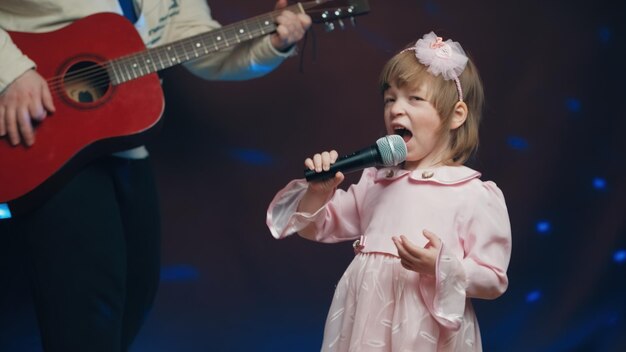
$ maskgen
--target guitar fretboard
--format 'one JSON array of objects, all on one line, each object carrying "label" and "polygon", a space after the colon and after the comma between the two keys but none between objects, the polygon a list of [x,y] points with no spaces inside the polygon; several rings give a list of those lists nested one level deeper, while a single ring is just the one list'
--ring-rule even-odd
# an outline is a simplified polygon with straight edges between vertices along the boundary
[{"label": "guitar fretboard", "polygon": [[[107,67],[112,84],[116,85],[195,59],[261,36],[274,32],[276,28],[275,17],[279,12],[275,12],[259,16],[187,38],[165,45],[157,47],[109,61]],[[298,13],[303,11],[298,5],[288,6],[289,10]]]}]

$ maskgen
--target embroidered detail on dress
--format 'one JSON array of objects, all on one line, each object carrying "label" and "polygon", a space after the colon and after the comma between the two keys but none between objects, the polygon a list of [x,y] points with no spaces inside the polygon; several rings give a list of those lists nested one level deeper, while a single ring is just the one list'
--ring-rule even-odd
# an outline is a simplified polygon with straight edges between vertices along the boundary
[{"label": "embroidered detail on dress", "polygon": [[345,308],[342,308],[332,314],[329,318],[330,321],[333,321],[342,316],[345,310]]},{"label": "embroidered detail on dress", "polygon": [[368,345],[374,347],[382,347],[386,346],[384,342],[379,340],[369,340],[365,343]]},{"label": "embroidered detail on dress", "polygon": [[340,336],[337,336],[336,338],[331,341],[328,345],[328,348],[331,349],[333,348],[336,343],[340,340]]},{"label": "embroidered detail on dress", "polygon": [[429,342],[435,344],[437,343],[437,339],[432,335],[424,331],[420,331],[419,334],[419,335]]}]

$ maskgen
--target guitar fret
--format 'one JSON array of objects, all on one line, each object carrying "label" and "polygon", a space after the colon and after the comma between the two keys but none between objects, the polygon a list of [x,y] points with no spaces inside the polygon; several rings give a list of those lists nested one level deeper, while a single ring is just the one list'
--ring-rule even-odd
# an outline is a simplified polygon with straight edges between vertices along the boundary
[{"label": "guitar fret", "polygon": [[131,79],[138,78],[135,76],[135,72],[133,66],[130,62],[130,60],[125,60],[129,62],[127,62],[126,68],[128,72],[128,80],[130,81]]},{"label": "guitar fret", "polygon": [[228,32],[232,33],[232,37],[233,35],[237,43],[241,43],[241,41],[239,37],[238,32],[234,27],[230,26],[226,28],[225,31]]},{"label": "guitar fret", "polygon": [[153,58],[152,53],[151,51],[147,51],[146,54],[147,57],[146,62],[148,64],[152,64],[153,70],[150,72],[157,72],[158,70]]},{"label": "guitar fret", "polygon": [[196,49],[202,47],[202,45],[200,41],[193,41],[191,44],[193,52],[194,52],[194,57],[197,58],[199,57],[199,55]]},{"label": "guitar fret", "polygon": [[109,76],[113,76],[113,85],[116,85],[120,83],[119,77],[118,76],[117,71],[115,67],[115,61],[110,61],[107,66],[107,71],[109,74]]},{"label": "guitar fret", "polygon": [[137,62],[140,67],[140,72],[141,72],[142,68],[145,75],[146,74],[152,73],[150,68],[149,63],[150,60],[145,58],[149,55],[145,52],[138,55],[137,56]]},{"label": "guitar fret", "polygon": [[[136,60],[135,60],[132,65],[134,74],[135,74],[135,78],[139,77],[144,75],[141,68],[141,64],[140,66]],[[137,74],[137,70],[139,71],[139,75],[138,76]]]},{"label": "guitar fret", "polygon": [[[225,43],[228,45],[226,46],[234,45],[235,43],[233,40],[232,42],[233,35],[235,39],[235,40],[238,44],[240,42],[234,31],[232,27],[225,27],[223,31],[224,33]],[[230,37],[231,41],[229,42],[228,38],[229,39]]]},{"label": "guitar fret", "polygon": [[207,39],[211,39],[209,37],[205,35],[202,35],[198,37],[203,44],[204,52],[204,54],[208,54],[209,52],[209,48],[208,50],[209,45],[207,45]]},{"label": "guitar fret", "polygon": [[185,54],[185,61],[189,61],[189,51],[187,50],[185,50],[185,42],[182,42],[180,45],[183,50],[183,54]]},{"label": "guitar fret", "polygon": [[256,21],[258,26],[259,27],[262,34],[266,34],[263,24],[266,23],[267,23],[267,21],[263,22],[261,19],[257,19]]},{"label": "guitar fret", "polygon": [[195,39],[196,44],[196,48],[200,50],[200,53],[196,56],[199,57],[208,53],[208,51],[207,44],[205,36],[201,35],[200,35],[192,37]]},{"label": "guitar fret", "polygon": [[126,63],[125,67],[129,78],[128,80],[133,80],[131,79],[137,78],[133,76],[134,73],[131,65],[129,64],[128,59],[125,59]]},{"label": "guitar fret", "polygon": [[163,62],[162,54],[163,50],[162,48],[156,48],[155,51],[157,55],[159,61],[159,65],[160,69],[164,69],[165,67],[164,63]]},{"label": "guitar fret", "polygon": [[[215,49],[215,51],[218,51],[219,50],[219,46],[217,41],[217,37],[210,36],[210,37],[208,36],[209,40],[210,38],[212,42]],[[208,34],[212,34],[212,32],[211,32]]]},{"label": "guitar fret", "polygon": [[110,66],[115,76],[115,83],[118,84],[122,83],[123,81],[123,77],[122,79],[121,74],[119,66],[117,63],[117,60],[114,60],[110,62]]},{"label": "guitar fret", "polygon": [[224,43],[225,47],[227,47],[229,46],[227,37],[226,36],[224,30],[221,30],[219,34],[216,38],[219,44],[220,43]]},{"label": "guitar fret", "polygon": [[[124,69],[120,72],[122,73],[123,82],[127,81],[131,79],[133,79],[132,78],[129,73],[127,65],[122,65],[122,69]],[[128,80],[126,77],[127,76],[128,76]],[[126,74],[126,76],[124,75]]]},{"label": "guitar fret", "polygon": [[171,56],[170,58],[170,53],[171,47],[167,46],[169,47],[165,47],[163,51],[162,49],[163,58],[164,56],[163,64],[163,68],[167,68],[170,66]]},{"label": "guitar fret", "polygon": [[166,47],[166,51],[165,53],[167,57],[167,66],[165,67],[170,67],[172,66],[172,62],[175,62],[176,60],[176,56],[174,56],[170,55],[172,50],[172,46],[170,45]]},{"label": "guitar fret", "polygon": [[248,39],[253,39],[252,34],[247,24],[247,21],[244,21],[242,24],[242,26],[245,28],[240,29],[240,33],[243,34],[247,34]]},{"label": "guitar fret", "polygon": [[127,81],[128,80],[132,80],[133,79],[133,75],[132,68],[129,61],[127,57],[125,57],[122,61],[124,64],[124,66],[123,66],[128,77]]}]

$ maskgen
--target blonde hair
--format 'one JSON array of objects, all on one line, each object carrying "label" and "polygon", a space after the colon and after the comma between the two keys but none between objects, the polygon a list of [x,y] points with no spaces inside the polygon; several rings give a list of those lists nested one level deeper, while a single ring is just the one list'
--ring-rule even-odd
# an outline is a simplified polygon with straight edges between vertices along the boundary
[{"label": "blonde hair", "polygon": [[415,89],[426,82],[430,96],[426,98],[436,109],[441,119],[442,128],[440,132],[442,137],[446,132],[450,132],[449,154],[445,164],[462,164],[477,150],[479,142],[479,125],[481,118],[484,101],[484,95],[483,86],[476,67],[470,58],[467,65],[459,78],[463,93],[463,100],[469,109],[466,120],[461,126],[453,130],[445,129],[449,125],[453,116],[454,108],[459,99],[459,95],[454,80],[444,80],[441,75],[436,77],[429,73],[426,67],[417,60],[413,51],[404,51],[397,54],[388,61],[383,68],[380,78],[380,88],[383,95],[392,83],[398,87],[408,86]]}]

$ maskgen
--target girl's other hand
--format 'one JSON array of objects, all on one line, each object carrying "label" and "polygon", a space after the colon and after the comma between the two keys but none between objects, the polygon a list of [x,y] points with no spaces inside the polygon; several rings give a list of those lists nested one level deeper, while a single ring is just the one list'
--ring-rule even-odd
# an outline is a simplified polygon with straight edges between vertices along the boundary
[{"label": "girl's other hand", "polygon": [[419,247],[412,243],[403,235],[399,237],[392,237],[392,239],[397,248],[401,261],[402,266],[406,269],[424,274],[435,275],[436,263],[437,257],[442,245],[440,238],[431,232],[424,229],[423,234],[429,241],[424,248]]}]

